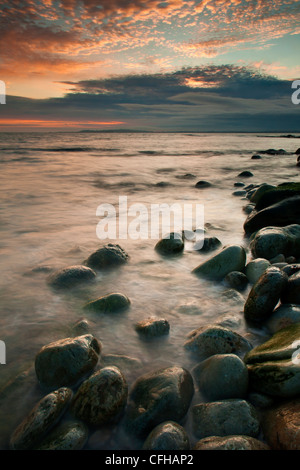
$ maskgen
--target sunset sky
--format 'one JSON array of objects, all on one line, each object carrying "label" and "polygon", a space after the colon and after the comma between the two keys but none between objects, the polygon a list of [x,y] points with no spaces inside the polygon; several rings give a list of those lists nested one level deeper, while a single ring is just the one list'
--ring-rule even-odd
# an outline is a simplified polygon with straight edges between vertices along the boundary
[{"label": "sunset sky", "polygon": [[1,0],[0,79],[6,83],[6,105],[0,105],[0,130],[21,130],[132,129],[174,131],[296,131],[300,129],[300,107],[291,103],[291,82],[300,78],[300,2],[293,0],[168,0],[43,0],[39,1]]}]

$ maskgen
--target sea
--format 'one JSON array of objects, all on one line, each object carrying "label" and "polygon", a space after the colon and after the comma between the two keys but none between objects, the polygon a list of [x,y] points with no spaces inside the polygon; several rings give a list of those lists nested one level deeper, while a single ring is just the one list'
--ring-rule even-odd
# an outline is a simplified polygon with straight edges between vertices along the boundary
[{"label": "sea", "polygon": [[[217,237],[223,245],[237,244],[244,246],[250,261],[249,240],[245,238],[243,227],[247,215],[244,208],[250,201],[245,197],[233,195],[234,191],[244,189],[234,185],[239,182],[256,185],[267,183],[275,185],[288,181],[299,181],[300,169],[296,165],[295,151],[300,147],[300,134],[226,133],[163,133],[82,131],[72,132],[0,133],[0,231],[0,253],[1,265],[0,288],[1,307],[0,322],[0,339],[5,346],[5,358],[0,365],[0,449],[8,449],[11,432],[43,395],[34,373],[34,359],[41,347],[51,342],[74,335],[73,326],[82,319],[87,319],[92,333],[102,342],[102,355],[121,355],[136,359],[140,365],[128,369],[126,377],[130,388],[138,376],[146,372],[177,364],[191,371],[197,363],[183,347],[187,336],[193,329],[222,320],[234,323],[234,329],[255,345],[267,337],[267,331],[248,328],[243,319],[243,305],[249,291],[235,292],[225,284],[197,278],[191,271],[213,254],[195,250],[191,239],[186,242],[184,251],[179,256],[163,257],[155,249],[157,239],[143,227],[139,234],[138,223],[133,232],[106,238],[99,237],[99,224],[105,215],[98,208],[114,207],[117,227],[120,219],[120,200],[125,201],[129,209],[144,208],[151,215],[150,208],[155,205],[202,207],[204,235]],[[98,272],[95,282],[62,291],[54,291],[47,282],[49,275],[57,269],[82,264],[91,253],[108,243],[119,244],[129,255],[129,262],[115,270]],[[129,311],[113,314],[97,314],[84,311],[83,306],[86,302],[113,292],[119,292],[128,296],[131,302]],[[140,337],[135,328],[136,323],[151,316],[165,318],[170,324],[170,334],[151,340]],[[89,448],[130,449],[134,445],[117,427],[111,439],[90,439]],[[269,149],[285,149],[284,155],[264,153]],[[252,173],[252,177],[240,177],[239,173],[246,170]],[[211,184],[197,189],[197,181],[206,181]],[[202,399],[198,391],[193,399],[196,404]],[[261,154],[261,159],[251,159],[254,154]]]}]

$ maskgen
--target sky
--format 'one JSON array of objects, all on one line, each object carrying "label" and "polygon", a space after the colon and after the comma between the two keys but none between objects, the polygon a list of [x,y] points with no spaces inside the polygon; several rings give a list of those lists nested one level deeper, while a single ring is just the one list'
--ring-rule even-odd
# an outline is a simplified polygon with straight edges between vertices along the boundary
[{"label": "sky", "polygon": [[300,131],[300,106],[291,103],[292,82],[300,77],[300,2],[293,0],[168,0],[42,0],[38,1],[2,0],[0,7],[0,79],[6,86],[6,104],[0,104],[0,131],[65,130],[95,129],[100,130],[123,130],[219,132],[263,132]]}]

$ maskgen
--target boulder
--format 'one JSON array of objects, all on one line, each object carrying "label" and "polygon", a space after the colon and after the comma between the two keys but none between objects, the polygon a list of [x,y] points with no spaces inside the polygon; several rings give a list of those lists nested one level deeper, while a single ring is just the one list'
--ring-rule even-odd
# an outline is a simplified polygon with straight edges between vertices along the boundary
[{"label": "boulder", "polygon": [[248,435],[246,436],[257,437],[260,431],[260,424],[258,415],[254,407],[248,401],[241,399],[229,399],[206,403],[203,403],[193,406],[191,410],[192,420],[192,427],[194,435],[199,439],[212,436]]},{"label": "boulder", "polygon": [[87,441],[88,437],[88,429],[83,423],[74,421],[76,422],[69,422],[61,424],[52,431],[46,439],[42,441],[41,445],[37,447],[38,448],[34,450],[81,450],[85,445]]},{"label": "boulder", "polygon": [[256,210],[260,210],[270,206],[283,200],[289,198],[296,196],[300,196],[300,183],[294,182],[289,182],[287,183],[283,183],[275,187],[270,187],[262,194],[256,200]]},{"label": "boulder", "polygon": [[195,274],[200,277],[203,277],[212,280],[222,280],[228,274],[233,271],[243,271],[246,261],[246,254],[245,250],[242,246],[236,245],[232,245],[224,247],[220,252],[215,255],[202,263],[192,271]]},{"label": "boulder", "polygon": [[206,358],[216,354],[240,354],[244,353],[252,348],[251,344],[247,340],[237,333],[228,328],[218,325],[211,324],[209,325],[203,326],[190,332],[184,345],[185,349],[192,352],[201,359],[206,359]]},{"label": "boulder", "polygon": [[53,389],[64,386],[71,387],[77,384],[93,371],[98,361],[102,346],[100,342],[91,334],[65,339],[56,341],[44,346],[37,354],[35,360],[35,371],[40,384],[45,389]]},{"label": "boulder", "polygon": [[[300,225],[292,224],[285,227],[278,227],[272,226],[263,228],[257,231],[250,244],[250,246],[252,253],[255,258],[264,258],[271,261],[272,263],[285,261],[285,257],[293,256],[300,257]],[[276,257],[281,255],[280,259]]]},{"label": "boulder", "polygon": [[72,411],[76,417],[90,425],[97,426],[101,426],[119,420],[127,402],[128,392],[128,386],[125,377],[117,367],[109,366],[101,369],[97,371],[82,383],[75,395],[72,404]]},{"label": "boulder", "polygon": [[300,224],[300,195],[295,197],[289,198],[274,204],[263,209],[259,211],[255,210],[248,216],[244,224],[244,229],[246,234],[250,234],[259,230],[264,227],[273,226],[280,227],[295,224]]},{"label": "boulder", "polygon": [[300,362],[298,356],[300,341],[300,324],[298,323],[289,326],[278,331],[267,341],[253,349],[245,355],[244,360],[248,367],[249,377],[249,384],[252,389],[258,392],[271,396],[283,398],[294,397],[300,394]]},{"label": "boulder", "polygon": [[37,446],[58,421],[59,421],[68,408],[72,398],[73,394],[71,389],[63,387],[43,397],[14,431],[10,439],[10,448],[13,450],[27,450],[32,449]]},{"label": "boulder", "polygon": [[300,271],[299,271],[289,277],[288,280],[287,284],[281,295],[281,301],[284,303],[300,304]]},{"label": "boulder", "polygon": [[275,188],[275,187],[276,186],[265,183],[263,183],[257,188],[255,190],[251,196],[250,199],[251,202],[257,204],[257,203],[264,194],[268,191]]},{"label": "boulder", "polygon": [[227,274],[224,279],[225,283],[232,288],[237,290],[238,291],[243,291],[247,288],[248,284],[248,280],[247,276],[243,273],[238,271],[231,271],[233,272]]},{"label": "boulder", "polygon": [[99,298],[91,301],[84,305],[84,309],[91,310],[98,313],[113,313],[123,311],[129,308],[131,303],[129,299],[126,295],[119,293],[110,293]]},{"label": "boulder", "polygon": [[286,286],[288,277],[278,268],[272,266],[266,270],[254,285],[250,291],[244,306],[244,316],[247,322],[261,324],[271,316],[280,298],[281,294]]},{"label": "boulder", "polygon": [[233,398],[245,398],[248,388],[248,371],[244,361],[234,354],[216,354],[203,361],[195,367],[192,371],[200,392],[205,396],[205,398],[211,401]]},{"label": "boulder", "polygon": [[166,335],[169,333],[170,327],[169,323],[166,319],[153,317],[150,317],[137,323],[135,326],[136,331],[143,336],[150,338]]},{"label": "boulder", "polygon": [[184,241],[181,233],[175,232],[171,232],[171,233],[167,235],[157,242],[156,246],[155,247],[156,251],[160,253],[162,255],[172,255],[177,254],[182,252],[184,248]]},{"label": "boulder", "polygon": [[89,256],[85,262],[85,264],[91,268],[99,270],[107,269],[117,267],[124,264],[128,262],[129,256],[118,244],[112,244],[110,243],[100,248]]},{"label": "boulder", "polygon": [[262,416],[261,424],[265,439],[273,451],[274,450],[300,450],[300,436],[299,432],[300,422],[300,401],[298,397],[297,399],[280,404],[265,411]]},{"label": "boulder", "polygon": [[184,428],[177,423],[172,421],[167,421],[155,427],[151,432],[145,441],[143,446],[143,450],[153,450],[157,451],[176,450],[182,450],[182,451],[190,449],[190,443],[188,435]]},{"label": "boulder", "polygon": [[156,426],[166,421],[174,421],[180,423],[185,416],[189,408],[194,392],[193,380],[191,374],[184,368],[178,366],[174,366],[147,373],[139,377],[132,386],[125,418],[125,425],[128,432],[137,436],[145,438],[150,431]]},{"label": "boulder", "polygon": [[49,276],[48,281],[49,285],[54,288],[59,289],[76,287],[80,284],[85,283],[92,280],[96,277],[96,273],[88,267],[79,265],[67,267],[60,270],[56,271]]},{"label": "boulder", "polygon": [[263,442],[255,438],[249,436],[237,435],[227,436],[223,437],[213,436],[204,438],[198,441],[194,446],[193,450],[235,450],[239,451],[244,450],[249,451],[253,450],[255,451],[266,450],[270,450],[269,446]]},{"label": "boulder", "polygon": [[245,274],[251,284],[255,284],[258,280],[271,265],[271,263],[267,260],[263,258],[257,258],[248,262],[245,268]]}]

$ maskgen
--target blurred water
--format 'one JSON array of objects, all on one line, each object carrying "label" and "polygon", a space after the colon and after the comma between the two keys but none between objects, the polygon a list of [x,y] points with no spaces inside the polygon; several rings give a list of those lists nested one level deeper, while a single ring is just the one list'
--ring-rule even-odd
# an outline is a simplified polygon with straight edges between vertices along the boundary
[{"label": "blurred water", "polygon": [[[242,198],[233,196],[234,182],[242,180],[238,175],[242,170],[251,170],[255,176],[243,180],[247,184],[267,182],[274,185],[286,181],[299,181],[299,171],[295,165],[295,155],[263,156],[262,160],[251,160],[252,154],[271,148],[283,148],[292,154],[299,146],[299,139],[281,138],[275,135],[239,134],[194,134],[86,133],[72,133],[0,134],[1,195],[0,220],[1,297],[0,338],[7,345],[7,365],[0,365],[0,387],[33,365],[35,355],[45,343],[68,336],[76,321],[86,316],[82,309],[85,302],[107,293],[117,291],[128,295],[132,303],[130,311],[114,316],[98,316],[89,314],[94,333],[103,343],[103,354],[123,354],[142,359],[144,372],[163,365],[178,364],[191,369],[195,364],[183,348],[186,335],[193,329],[216,320],[219,316],[227,313],[241,315],[241,324],[237,331],[257,342],[260,333],[247,329],[242,320],[243,300],[224,297],[226,286],[197,279],[190,272],[208,256],[192,250],[188,243],[182,255],[174,259],[162,259],[154,249],[156,240],[111,240],[122,246],[130,255],[129,263],[116,271],[99,274],[94,284],[66,292],[53,292],[46,283],[49,270],[82,263],[89,254],[104,244],[96,235],[96,228],[100,218],[96,216],[97,207],[103,203],[118,204],[119,196],[127,196],[128,204],[141,203],[149,207],[153,204],[180,203],[203,204],[205,222],[214,225],[207,234],[217,236],[223,244],[241,244],[248,247],[243,232],[243,224],[246,216],[242,209],[247,202]],[[0,432],[0,445],[5,448],[8,435],[14,425],[39,396],[40,391],[33,386],[28,395],[21,394],[11,410],[2,404]],[[151,315],[163,316],[170,321],[170,336],[147,343],[139,337],[134,328],[136,322]],[[208,180],[213,186],[201,190],[194,188],[197,180]],[[128,379],[131,384],[135,377],[134,372]],[[185,174],[192,174],[195,178],[185,178]]]}]

